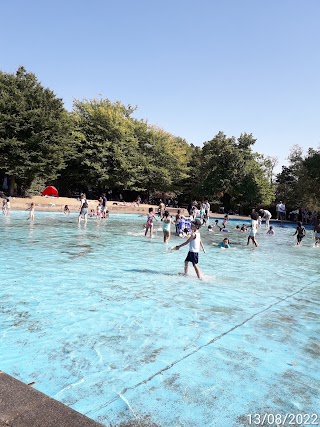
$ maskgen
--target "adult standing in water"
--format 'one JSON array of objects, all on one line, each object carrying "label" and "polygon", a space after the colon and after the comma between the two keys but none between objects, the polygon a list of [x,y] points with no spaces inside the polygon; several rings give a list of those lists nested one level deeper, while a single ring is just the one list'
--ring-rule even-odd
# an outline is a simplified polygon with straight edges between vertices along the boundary
[{"label": "adult standing in water", "polygon": [[161,199],[160,200],[159,209],[159,213],[161,220],[163,216],[165,211],[165,205]]},{"label": "adult standing in water", "polygon": [[78,219],[78,223],[80,224],[80,223],[82,216],[86,224],[87,220],[88,206],[88,203],[86,197],[87,196],[83,193],[81,194],[80,203],[80,207],[79,209],[80,211]]},{"label": "adult standing in water", "polygon": [[261,209],[260,212],[260,214],[262,218],[262,220],[265,219],[266,224],[266,228],[269,229],[269,222],[271,218],[272,215],[271,215],[270,211],[263,209]]}]

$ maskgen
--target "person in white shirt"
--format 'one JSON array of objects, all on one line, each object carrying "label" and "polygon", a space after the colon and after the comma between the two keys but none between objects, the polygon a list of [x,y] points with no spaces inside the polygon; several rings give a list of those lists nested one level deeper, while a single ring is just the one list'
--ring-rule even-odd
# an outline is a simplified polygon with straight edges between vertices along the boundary
[{"label": "person in white shirt", "polygon": [[266,227],[268,230],[269,226],[269,222],[272,216],[270,212],[270,211],[263,209],[262,210],[261,208],[260,213],[262,217],[262,221],[264,218],[266,223]]},{"label": "person in white shirt", "polygon": [[191,236],[185,242],[180,245],[175,246],[174,249],[179,250],[183,246],[187,245],[189,242],[189,251],[187,256],[185,260],[184,273],[186,276],[188,272],[188,262],[192,262],[194,268],[197,275],[198,279],[201,279],[201,272],[198,266],[198,262],[200,246],[205,254],[206,252],[204,246],[202,242],[199,230],[201,223],[199,220],[191,221],[191,226],[192,232]]},{"label": "person in white shirt", "polygon": [[281,221],[285,220],[286,218],[286,207],[284,203],[280,202],[279,209],[280,217]]}]

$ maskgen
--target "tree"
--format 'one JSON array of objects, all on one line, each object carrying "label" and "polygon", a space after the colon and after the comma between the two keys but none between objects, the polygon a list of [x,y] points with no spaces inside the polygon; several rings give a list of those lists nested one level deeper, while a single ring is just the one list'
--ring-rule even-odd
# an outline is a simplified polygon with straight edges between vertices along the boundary
[{"label": "tree", "polygon": [[307,155],[304,155],[301,146],[295,145],[291,150],[288,158],[289,160],[289,167],[282,167],[282,172],[277,177],[278,186],[277,189],[277,198],[286,200],[287,204],[295,208],[301,207],[305,207],[318,210],[320,207],[319,201],[320,193],[320,151],[309,148]]},{"label": "tree", "polygon": [[24,189],[28,188],[35,178],[42,178],[48,181],[56,178],[64,165],[65,155],[71,150],[70,137],[70,120],[61,100],[50,90],[43,87],[38,81],[35,75],[28,72],[21,66],[15,74],[0,72],[0,171],[10,177],[10,194],[13,193],[15,181]]},{"label": "tree", "polygon": [[269,204],[273,196],[273,192],[266,175],[258,160],[259,156],[252,151],[252,147],[256,141],[251,134],[242,133],[237,140],[233,137],[229,138],[223,132],[219,132],[211,141],[205,143],[202,150],[203,156],[203,162],[201,170],[201,176],[203,180],[203,188],[206,194],[214,199],[218,196],[223,200],[227,207],[240,205],[248,207],[260,204]]},{"label": "tree", "polygon": [[99,192],[105,188],[134,189],[137,183],[138,176],[141,171],[138,155],[139,145],[134,133],[134,125],[130,116],[135,109],[130,106],[125,106],[118,101],[114,103],[108,100],[99,100],[81,101],[75,100],[72,115],[74,129],[73,134],[75,145],[75,154],[67,161],[67,166],[61,178],[65,186],[65,190],[74,191],[80,190]]}]

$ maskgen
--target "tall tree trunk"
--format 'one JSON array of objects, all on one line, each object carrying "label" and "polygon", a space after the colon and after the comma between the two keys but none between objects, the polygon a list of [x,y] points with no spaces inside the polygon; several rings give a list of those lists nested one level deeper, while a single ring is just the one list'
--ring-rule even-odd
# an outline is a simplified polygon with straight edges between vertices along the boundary
[{"label": "tall tree trunk", "polygon": [[14,176],[10,176],[9,194],[10,196],[14,196],[15,194],[14,195],[15,189],[15,178]]}]

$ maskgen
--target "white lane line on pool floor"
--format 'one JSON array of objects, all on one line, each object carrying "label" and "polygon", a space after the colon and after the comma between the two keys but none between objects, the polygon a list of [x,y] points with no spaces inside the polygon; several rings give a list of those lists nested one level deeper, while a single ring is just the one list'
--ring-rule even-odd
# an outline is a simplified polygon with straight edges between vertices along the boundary
[{"label": "white lane line on pool floor", "polygon": [[271,304],[265,308],[255,313],[240,323],[231,328],[212,339],[208,342],[200,346],[194,350],[187,354],[181,358],[176,360],[170,364],[155,373],[146,379],[140,382],[133,386],[126,387],[116,394],[114,398],[111,399],[102,405],[85,413],[87,415],[93,412],[98,411],[109,405],[115,401],[120,398],[124,400],[123,396],[127,391],[136,389],[138,387],[150,381],[155,377],[170,369],[177,364],[182,361],[193,355],[202,349],[212,344],[245,324],[257,316],[269,310],[273,307],[287,300],[297,294],[301,292],[311,285],[319,281],[320,279],[316,279],[296,291],[277,301]]}]

